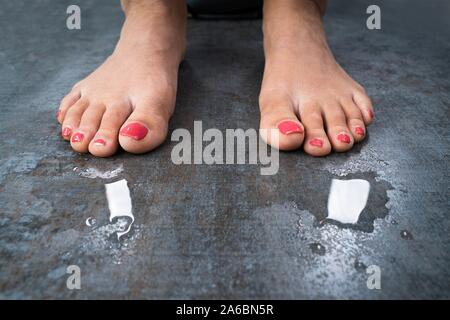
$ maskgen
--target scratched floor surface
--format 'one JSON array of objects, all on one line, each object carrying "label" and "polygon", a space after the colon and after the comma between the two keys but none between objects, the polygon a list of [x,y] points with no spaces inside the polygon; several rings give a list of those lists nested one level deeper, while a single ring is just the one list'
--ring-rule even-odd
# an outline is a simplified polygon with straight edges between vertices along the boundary
[{"label": "scratched floor surface", "polygon": [[[74,153],[58,135],[60,128],[53,117],[59,101],[75,82],[89,73],[112,51],[123,19],[117,1],[79,1],[82,11],[82,30],[70,31],[65,28],[66,9],[70,1],[43,0],[37,2],[0,0],[0,137],[0,298],[7,298],[399,298],[450,298],[449,137],[450,46],[448,39],[450,4],[444,1],[377,1],[382,9],[382,30],[370,31],[365,26],[365,10],[371,1],[330,1],[326,24],[330,42],[338,60],[369,91],[376,108],[376,122],[370,127],[368,139],[346,154],[333,154],[325,158],[312,158],[300,151],[280,154],[280,171],[275,176],[261,176],[258,165],[175,166],[169,157],[175,142],[168,141],[154,152],[139,156],[120,153],[107,160]],[[187,56],[181,68],[176,112],[170,124],[170,132],[177,128],[193,129],[193,120],[203,120],[203,128],[258,128],[258,94],[263,67],[262,41],[259,20],[229,21],[206,21],[190,20]],[[369,181],[372,187],[367,206],[358,224],[351,227],[323,221],[329,189],[332,178],[361,178]],[[130,233],[119,242],[115,236],[118,224],[110,223],[104,184],[126,178],[130,187],[135,222]],[[68,290],[66,268],[75,264],[81,268],[81,290]],[[381,272],[381,290],[368,290],[366,268],[377,265]]]}]

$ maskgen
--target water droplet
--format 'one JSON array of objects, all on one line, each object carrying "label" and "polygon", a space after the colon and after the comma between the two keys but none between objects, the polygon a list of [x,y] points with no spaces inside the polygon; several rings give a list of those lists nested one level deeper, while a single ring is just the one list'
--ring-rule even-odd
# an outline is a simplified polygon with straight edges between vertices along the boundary
[{"label": "water droplet", "polygon": [[327,220],[325,217],[324,219],[318,220],[317,219],[313,222],[313,226],[317,228],[320,228],[324,226],[327,221]]},{"label": "water droplet", "polygon": [[325,255],[326,251],[326,248],[322,245],[319,243],[311,243],[309,246],[312,252],[319,255]]},{"label": "water droplet", "polygon": [[407,240],[411,240],[413,239],[413,235],[407,230],[402,230],[400,234],[403,239]]},{"label": "water droplet", "polygon": [[95,218],[89,217],[88,217],[85,222],[87,226],[91,227],[95,226],[97,221],[96,220]]},{"label": "water droplet", "polygon": [[392,225],[398,225],[398,222],[394,219],[393,219],[390,221]]},{"label": "water droplet", "polygon": [[73,170],[73,171],[77,171],[78,169],[78,167],[74,167]]},{"label": "water droplet", "polygon": [[357,259],[356,259],[354,263],[354,266],[356,270],[361,271],[365,271],[367,268],[367,266],[362,262]]}]

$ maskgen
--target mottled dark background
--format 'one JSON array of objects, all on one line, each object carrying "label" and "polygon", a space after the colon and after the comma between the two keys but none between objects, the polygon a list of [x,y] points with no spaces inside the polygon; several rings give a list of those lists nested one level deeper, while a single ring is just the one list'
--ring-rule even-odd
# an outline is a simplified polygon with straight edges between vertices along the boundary
[{"label": "mottled dark background", "polygon": [[[331,46],[338,60],[355,79],[364,85],[373,99],[376,110],[376,120],[369,130],[369,138],[349,152],[316,159],[300,151],[280,154],[280,172],[274,176],[261,176],[257,165],[198,166],[175,166],[169,158],[174,143],[169,140],[154,152],[140,156],[121,153],[109,159],[97,159],[88,155],[75,154],[59,136],[60,129],[54,117],[59,101],[72,85],[100,64],[114,47],[123,19],[118,1],[49,1],[0,1],[0,298],[374,298],[450,298],[449,203],[449,83],[450,64],[449,23],[450,3],[446,1],[372,1],[350,0],[330,1],[325,22]],[[221,21],[190,20],[187,56],[181,69],[176,113],[169,127],[192,129],[194,120],[202,120],[204,128],[257,128],[259,119],[257,102],[263,67],[262,36],[259,20]],[[321,221],[326,215],[326,201],[332,178],[364,178],[373,185],[368,205],[357,226],[351,227]],[[136,220],[132,231],[119,243],[115,237],[115,223],[109,223],[104,184],[123,178],[129,182]],[[66,30],[66,7],[73,2],[81,6],[83,27],[80,31]],[[382,8],[382,30],[371,31],[366,28],[366,7],[376,3]],[[67,290],[65,268],[77,264],[81,269],[81,290]],[[381,267],[381,290],[368,290],[365,270],[370,264]],[[118,168],[124,170],[111,179],[94,178],[96,170],[104,172]],[[92,228],[84,223],[89,216],[97,220]]]}]

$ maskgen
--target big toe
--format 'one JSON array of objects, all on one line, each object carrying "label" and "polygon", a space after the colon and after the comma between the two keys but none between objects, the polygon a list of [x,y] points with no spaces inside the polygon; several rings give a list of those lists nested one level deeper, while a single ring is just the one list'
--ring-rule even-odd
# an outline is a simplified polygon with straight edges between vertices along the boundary
[{"label": "big toe", "polygon": [[260,105],[261,110],[260,131],[261,138],[269,145],[280,150],[293,150],[298,148],[302,145],[304,137],[304,128],[293,110],[294,109],[290,101],[278,99],[265,100],[261,100]]},{"label": "big toe", "polygon": [[136,108],[123,125],[120,130],[119,137],[119,143],[123,149],[129,152],[138,154],[147,152],[152,150],[159,146],[166,139],[168,128],[168,122],[169,116],[164,114],[159,110],[148,104],[141,104],[136,106]]}]

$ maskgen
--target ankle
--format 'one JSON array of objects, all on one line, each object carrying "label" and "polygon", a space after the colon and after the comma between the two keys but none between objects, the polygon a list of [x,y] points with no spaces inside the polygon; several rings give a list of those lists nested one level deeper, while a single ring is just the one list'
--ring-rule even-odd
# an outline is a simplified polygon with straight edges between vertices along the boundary
[{"label": "ankle", "polygon": [[127,18],[130,16],[143,16],[148,18],[149,15],[157,15],[167,19],[177,20],[181,21],[187,19],[187,6],[184,0],[173,0],[169,1],[165,0],[133,0],[122,6],[124,13]]},{"label": "ankle", "polygon": [[143,49],[151,52],[172,55],[180,61],[185,51],[186,41],[185,37],[186,33],[187,10],[184,1],[179,0],[175,1],[151,0],[134,0],[132,1],[122,1],[122,5],[126,17],[115,52],[126,52]]},{"label": "ankle", "polygon": [[314,0],[288,1],[269,0],[264,2],[264,15],[263,24],[264,44],[265,52],[276,51],[296,50],[295,48],[311,49],[315,50],[321,48],[327,52],[328,47],[322,21],[322,17],[320,7]]}]

